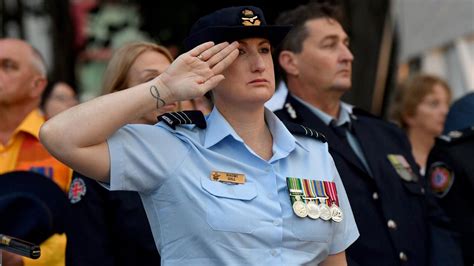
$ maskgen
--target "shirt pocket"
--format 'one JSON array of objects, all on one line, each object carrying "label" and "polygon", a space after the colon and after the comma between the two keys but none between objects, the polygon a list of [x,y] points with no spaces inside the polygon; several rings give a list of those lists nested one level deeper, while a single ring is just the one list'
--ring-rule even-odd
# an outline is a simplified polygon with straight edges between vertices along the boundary
[{"label": "shirt pocket", "polygon": [[256,215],[252,215],[253,208],[251,202],[255,198],[257,197],[257,188],[255,184],[250,182],[243,184],[228,184],[211,180],[207,178],[201,178],[201,185],[204,191],[207,195],[206,218],[207,222],[212,229],[220,231],[236,232],[241,233],[252,233],[255,229],[258,223],[258,219]]},{"label": "shirt pocket", "polygon": [[316,219],[312,219],[308,217],[304,218],[300,218],[295,216],[291,220],[291,229],[297,239],[305,241],[311,241],[318,242],[327,243],[332,235],[333,226],[334,222],[331,220],[327,221],[320,219],[322,218]]}]

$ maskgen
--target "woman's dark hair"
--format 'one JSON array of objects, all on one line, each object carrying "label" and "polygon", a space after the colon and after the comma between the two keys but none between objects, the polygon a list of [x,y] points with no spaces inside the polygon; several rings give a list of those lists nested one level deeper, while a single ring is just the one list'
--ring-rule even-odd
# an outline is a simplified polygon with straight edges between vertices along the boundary
[{"label": "woman's dark hair", "polygon": [[[48,82],[46,87],[42,94],[41,98],[40,107],[43,111],[46,103],[46,102],[51,95],[54,89],[54,87],[60,83],[66,84],[70,86],[67,82],[62,81],[58,80],[52,80],[48,79]],[[72,85],[71,88],[73,88]]]},{"label": "woman's dark hair", "polygon": [[46,87],[42,94],[41,98],[40,107],[42,109],[44,109],[44,105],[45,105],[47,99],[48,99],[52,92],[54,87],[54,86],[59,82],[55,80],[56,81],[50,80],[48,78],[48,82]]}]

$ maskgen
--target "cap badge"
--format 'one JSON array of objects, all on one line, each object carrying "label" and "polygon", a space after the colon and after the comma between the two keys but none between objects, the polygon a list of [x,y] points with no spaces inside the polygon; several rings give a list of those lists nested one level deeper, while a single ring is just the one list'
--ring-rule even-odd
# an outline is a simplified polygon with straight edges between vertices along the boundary
[{"label": "cap badge", "polygon": [[256,16],[253,11],[248,9],[244,9],[242,12],[242,18],[241,16],[242,21],[242,25],[247,26],[260,26],[261,22],[257,14]]}]

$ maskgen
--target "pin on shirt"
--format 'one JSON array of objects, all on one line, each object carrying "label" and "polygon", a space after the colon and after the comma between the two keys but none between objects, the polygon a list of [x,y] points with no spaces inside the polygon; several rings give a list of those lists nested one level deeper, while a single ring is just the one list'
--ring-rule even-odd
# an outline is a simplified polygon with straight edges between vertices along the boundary
[{"label": "pin on shirt", "polygon": [[234,184],[243,184],[247,181],[244,174],[235,173],[231,173],[219,171],[212,171],[210,176],[211,180],[225,183]]}]

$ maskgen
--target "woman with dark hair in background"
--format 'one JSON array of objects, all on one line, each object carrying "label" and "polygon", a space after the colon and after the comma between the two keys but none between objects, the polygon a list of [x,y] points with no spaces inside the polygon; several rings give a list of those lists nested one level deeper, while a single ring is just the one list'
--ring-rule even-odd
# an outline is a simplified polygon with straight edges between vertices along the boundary
[{"label": "woman with dark hair in background", "polygon": [[43,112],[46,120],[61,112],[79,103],[76,92],[70,85],[66,83],[61,81],[55,82],[49,82],[42,95],[40,107]]}]

